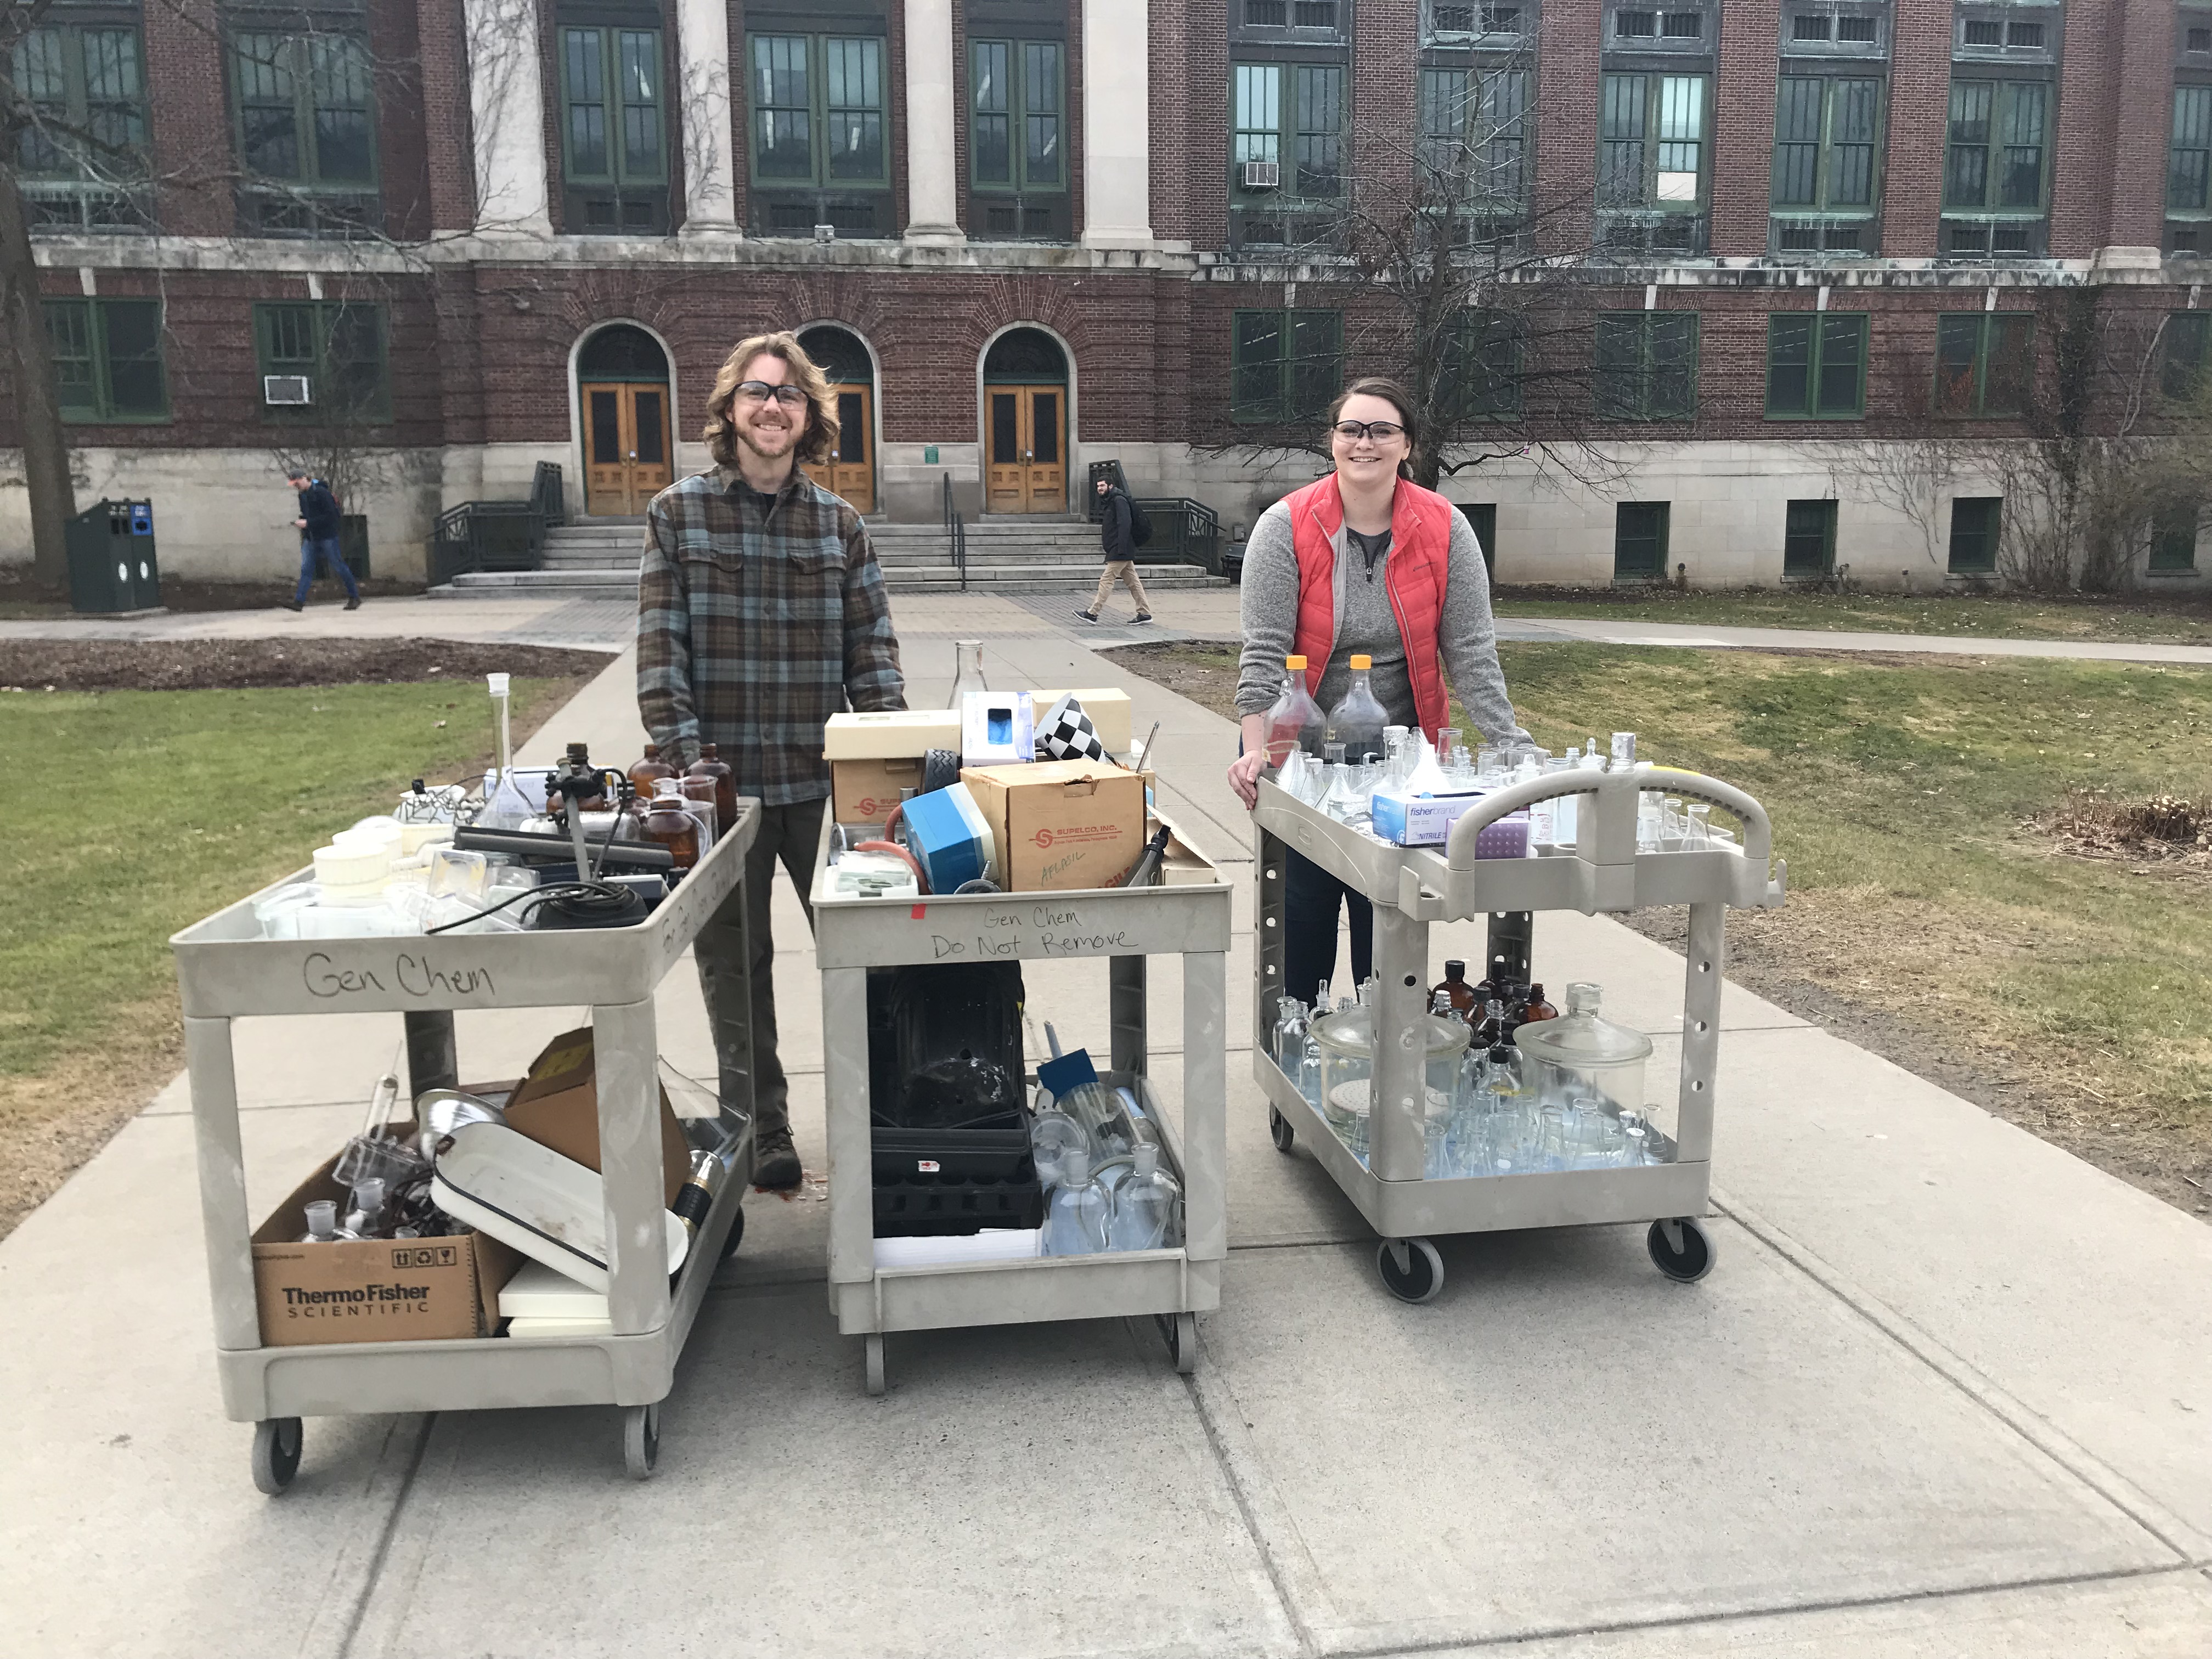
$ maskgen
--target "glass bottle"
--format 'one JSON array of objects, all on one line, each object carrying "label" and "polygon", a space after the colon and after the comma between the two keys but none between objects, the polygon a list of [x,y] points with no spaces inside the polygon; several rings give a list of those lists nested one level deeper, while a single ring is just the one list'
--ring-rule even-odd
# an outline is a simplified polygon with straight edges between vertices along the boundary
[{"label": "glass bottle", "polygon": [[1532,981],[1528,988],[1527,1002],[1522,1012],[1522,1023],[1528,1024],[1558,1018],[1559,1010],[1546,1000],[1542,983]]},{"label": "glass bottle", "polygon": [[1063,1256],[1097,1253],[1106,1249],[1109,1205],[1106,1193],[1091,1176],[1091,1160],[1086,1150],[1070,1151],[1062,1166],[1062,1178],[1048,1201],[1042,1242],[1045,1255]]},{"label": "glass bottle", "polygon": [[1374,695],[1370,685],[1371,656],[1358,653],[1350,657],[1351,686],[1328,714],[1327,739],[1345,744],[1346,761],[1381,760],[1384,754],[1384,732],[1389,722],[1389,714]]},{"label": "glass bottle", "polygon": [[1449,1009],[1464,1019],[1475,1006],[1475,988],[1466,981],[1464,976],[1466,964],[1462,959],[1448,959],[1444,963],[1444,978],[1433,988],[1434,994],[1449,998]]},{"label": "glass bottle", "polygon": [[339,1227],[337,1221],[337,1205],[334,1200],[317,1200],[305,1205],[305,1216],[308,1231],[297,1241],[303,1243],[331,1243],[357,1238],[360,1235]]},{"label": "glass bottle", "polygon": [[1287,1071],[1293,1068],[1303,1049],[1307,1027],[1307,1010],[1299,1000],[1286,995],[1279,999],[1279,1013],[1274,1030],[1272,1051],[1279,1064]]},{"label": "glass bottle", "polygon": [[1175,1178],[1159,1167],[1160,1148],[1152,1143],[1141,1143],[1133,1150],[1133,1169],[1116,1186],[1112,1195],[1108,1231],[1109,1248],[1117,1250],[1144,1250],[1179,1246],[1182,1242],[1182,1189]]},{"label": "glass bottle", "polygon": [[628,775],[635,791],[637,799],[641,805],[650,801],[653,793],[653,785],[660,778],[676,776],[675,769],[660,759],[660,751],[658,744],[648,743],[643,746],[642,757],[628,769]]},{"label": "glass bottle", "polygon": [[1634,732],[1616,732],[1611,736],[1611,769],[1618,773],[1634,769],[1636,759],[1637,735]]},{"label": "glass bottle", "polygon": [[1049,1189],[1063,1182],[1069,1155],[1079,1152],[1089,1155],[1090,1135],[1073,1117],[1049,1105],[1036,1112],[1030,1127],[1034,1164],[1040,1183]]},{"label": "glass bottle", "polygon": [[384,1235],[391,1224],[386,1212],[386,1183],[381,1177],[367,1177],[356,1182],[352,1188],[352,1202],[346,1217],[346,1230],[356,1238],[372,1238]]},{"label": "glass bottle", "polygon": [[1321,1055],[1316,1030],[1321,1022],[1331,1013],[1332,1006],[1328,982],[1324,979],[1317,986],[1316,999],[1307,1021],[1307,1032],[1298,1055],[1297,1081],[1302,1096],[1318,1109],[1320,1103],[1321,1076]]},{"label": "glass bottle", "polygon": [[656,781],[653,799],[641,827],[645,838],[668,848],[678,872],[687,871],[697,863],[700,842],[700,823],[687,808],[678,780],[672,776]]},{"label": "glass bottle", "polygon": [[1307,657],[1297,653],[1285,658],[1285,672],[1278,698],[1265,715],[1267,766],[1279,769],[1292,750],[1301,749],[1310,755],[1320,753],[1325,721],[1323,714],[1308,691]]},{"label": "glass bottle", "polygon": [[945,708],[957,710],[963,707],[964,695],[969,691],[988,690],[982,670],[983,641],[969,640],[956,641],[956,677]]},{"label": "glass bottle", "polygon": [[700,757],[687,771],[686,776],[711,779],[714,785],[714,798],[716,810],[715,831],[717,836],[735,824],[738,793],[732,769],[719,757],[718,744],[706,742],[701,745]]}]

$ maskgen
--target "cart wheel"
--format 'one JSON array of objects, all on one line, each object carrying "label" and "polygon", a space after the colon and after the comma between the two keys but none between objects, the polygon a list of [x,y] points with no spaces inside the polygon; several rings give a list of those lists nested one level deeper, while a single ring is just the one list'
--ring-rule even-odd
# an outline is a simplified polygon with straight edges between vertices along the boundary
[{"label": "cart wheel", "polygon": [[1387,1288],[1403,1301],[1417,1304],[1432,1299],[1441,1288],[1444,1274],[1440,1255],[1428,1237],[1415,1237],[1406,1240],[1382,1240],[1378,1248],[1378,1270]]},{"label": "cart wheel", "polygon": [[256,1424],[250,1460],[253,1481],[258,1491],[271,1497],[282,1494],[290,1485],[299,1468],[302,1446],[302,1424],[298,1417],[261,1420]]},{"label": "cart wheel", "polygon": [[723,1244],[720,1260],[725,1262],[734,1257],[739,1248],[744,1235],[745,1221],[744,1212],[740,1203],[732,1212],[730,1228]]},{"label": "cart wheel", "polygon": [[1681,1283],[1693,1283],[1702,1279],[1712,1270],[1717,1253],[1711,1237],[1696,1218],[1682,1218],[1653,1222],[1647,1235],[1647,1248],[1652,1261],[1665,1276]]},{"label": "cart wheel", "polygon": [[658,1404],[629,1407],[623,1415],[623,1443],[626,1468],[632,1478],[641,1481],[651,1477],[656,1467],[659,1444]]},{"label": "cart wheel", "polygon": [[1294,1130],[1291,1124],[1278,1109],[1270,1107],[1269,1127],[1271,1137],[1278,1151],[1286,1154],[1291,1152],[1294,1142]]},{"label": "cart wheel", "polygon": [[879,1334],[869,1334],[865,1337],[866,1359],[866,1389],[870,1396],[882,1396],[886,1391],[884,1347],[884,1336]]},{"label": "cart wheel", "polygon": [[1182,1311],[1162,1317],[1161,1321],[1176,1372],[1188,1376],[1195,1372],[1198,1353],[1194,1312]]}]

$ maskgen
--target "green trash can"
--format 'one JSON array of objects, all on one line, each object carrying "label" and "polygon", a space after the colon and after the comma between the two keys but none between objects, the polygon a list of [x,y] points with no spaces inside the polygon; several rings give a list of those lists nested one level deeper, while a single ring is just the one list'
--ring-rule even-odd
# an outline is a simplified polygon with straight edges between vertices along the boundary
[{"label": "green trash can", "polygon": [[110,614],[158,609],[161,601],[152,507],[149,501],[102,501],[67,521],[65,540],[73,610],[82,613]]}]

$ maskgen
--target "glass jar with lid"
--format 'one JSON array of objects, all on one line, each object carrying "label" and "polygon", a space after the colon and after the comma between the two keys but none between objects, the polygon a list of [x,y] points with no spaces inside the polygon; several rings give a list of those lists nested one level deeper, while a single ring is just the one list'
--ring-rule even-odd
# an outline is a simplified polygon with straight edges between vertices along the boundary
[{"label": "glass jar with lid", "polygon": [[[1320,1051],[1322,1114],[1346,1146],[1366,1162],[1368,1156],[1375,1042],[1371,1008],[1360,1004],[1311,1020],[1308,1031]],[[1424,1012],[1416,1024],[1425,1043],[1425,1107],[1427,1116],[1445,1120],[1451,1112],[1470,1031],[1462,1020]]]},{"label": "glass jar with lid", "polygon": [[1645,1067],[1654,1046],[1648,1036],[1607,1019],[1599,1012],[1602,989],[1594,982],[1577,982],[1565,988],[1566,1012],[1557,1018],[1522,1024],[1510,1039],[1534,1066],[1538,1100],[1572,1109],[1595,1109],[1616,1121],[1623,1112],[1643,1112]]}]

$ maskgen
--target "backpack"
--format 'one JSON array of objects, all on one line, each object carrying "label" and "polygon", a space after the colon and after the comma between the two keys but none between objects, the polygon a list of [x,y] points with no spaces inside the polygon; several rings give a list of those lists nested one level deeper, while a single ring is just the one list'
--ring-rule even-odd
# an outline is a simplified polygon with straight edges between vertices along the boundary
[{"label": "backpack", "polygon": [[1132,543],[1135,547],[1142,547],[1149,544],[1153,533],[1152,521],[1144,509],[1132,498],[1129,501]]}]

